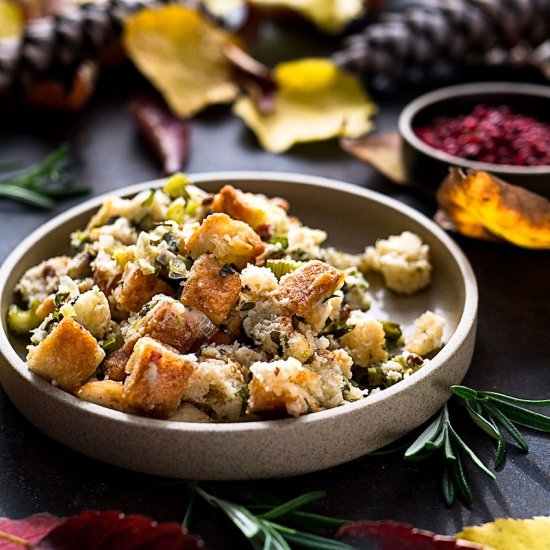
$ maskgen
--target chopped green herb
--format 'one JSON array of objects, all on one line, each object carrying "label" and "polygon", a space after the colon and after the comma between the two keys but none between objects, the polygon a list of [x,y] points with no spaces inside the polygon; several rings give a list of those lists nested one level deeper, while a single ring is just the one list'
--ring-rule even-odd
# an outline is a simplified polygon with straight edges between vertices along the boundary
[{"label": "chopped green herb", "polygon": [[248,311],[254,308],[255,307],[255,303],[253,302],[246,302],[241,306],[240,311]]},{"label": "chopped green herb", "polygon": [[116,341],[114,337],[112,337],[105,340],[99,341],[99,345],[103,350],[107,352],[115,343]]},{"label": "chopped green herb", "polygon": [[326,336],[330,335],[337,339],[342,337],[352,331],[355,327],[355,325],[348,324],[344,321],[333,321],[323,328],[321,334]]},{"label": "chopped green herb", "polygon": [[249,398],[250,397],[250,393],[249,389],[247,385],[245,385],[241,387],[241,388],[237,393],[238,396],[241,397],[242,401],[240,413],[240,417],[241,417],[245,416]]},{"label": "chopped green herb", "polygon": [[119,215],[112,215],[114,216],[110,216],[105,222],[104,225],[111,225],[115,223],[120,217]]},{"label": "chopped green herb", "polygon": [[155,195],[155,189],[151,189],[148,196],[141,204],[142,207],[148,207],[152,205]]},{"label": "chopped green herb", "polygon": [[289,244],[288,238],[283,236],[279,236],[281,237],[273,237],[269,239],[268,243],[270,244],[279,245],[279,248],[283,251],[284,251],[288,248]]},{"label": "chopped green herb", "polygon": [[68,297],[69,297],[70,293],[71,292],[67,291],[65,292],[58,292],[55,294],[54,301],[54,305],[57,307],[61,306],[62,303],[65,302]]},{"label": "chopped green herb", "polygon": [[400,326],[397,322],[387,321],[379,321],[382,325],[385,334],[386,342],[391,346],[397,345],[402,336],[402,331]]},{"label": "chopped green herb", "polygon": [[179,246],[177,240],[174,235],[174,234],[170,232],[166,232],[162,237],[162,241],[166,242],[168,245],[169,250],[176,254],[180,253],[179,252]]},{"label": "chopped green herb", "polygon": [[223,277],[227,277],[236,273],[238,273],[238,271],[235,265],[233,264],[225,264],[218,273]]}]

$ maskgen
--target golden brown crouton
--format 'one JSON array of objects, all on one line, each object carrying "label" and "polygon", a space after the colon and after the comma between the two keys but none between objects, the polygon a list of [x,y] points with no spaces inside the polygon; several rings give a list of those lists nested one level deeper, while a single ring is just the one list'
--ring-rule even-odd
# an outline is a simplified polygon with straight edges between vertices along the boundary
[{"label": "golden brown crouton", "polygon": [[173,295],[174,291],[170,285],[155,275],[151,274],[145,275],[137,264],[129,263],[124,272],[120,283],[113,292],[113,296],[118,303],[127,309],[132,312],[137,312],[154,296],[158,294]]},{"label": "golden brown crouton", "polygon": [[91,380],[78,389],[76,396],[86,401],[113,409],[125,412],[127,408],[122,396],[123,388],[123,384],[114,380]]},{"label": "golden brown crouton", "polygon": [[211,255],[202,255],[193,265],[189,277],[182,292],[181,301],[184,305],[194,307],[204,312],[213,323],[220,324],[224,321],[237,300],[241,290],[240,274],[230,270],[223,270],[225,263]]},{"label": "golden brown crouton", "polygon": [[42,377],[52,381],[61,388],[70,392],[80,385],[92,375],[106,354],[98,344],[95,338],[81,325],[69,317],[65,317],[39,345],[31,349],[27,357],[27,362],[30,369]]},{"label": "golden brown crouton", "polygon": [[343,285],[345,277],[342,272],[323,262],[314,260],[300,267],[282,278],[275,297],[293,314],[306,318],[314,313],[314,309],[326,298],[330,296]]},{"label": "golden brown crouton", "polygon": [[138,322],[138,326],[127,333],[123,350],[128,354],[132,353],[135,343],[144,336],[148,336],[174,348],[181,353],[188,352],[198,336],[194,331],[196,320],[179,301],[165,298]]},{"label": "golden brown crouton", "polygon": [[101,366],[104,375],[111,380],[118,381],[123,381],[126,376],[125,368],[129,358],[129,355],[122,349],[120,349],[111,353],[106,357]]},{"label": "golden brown crouton", "polygon": [[137,342],[126,368],[129,375],[124,383],[122,395],[125,403],[135,410],[156,417],[165,418],[176,411],[187,387],[189,378],[194,370],[194,364],[187,357],[180,355],[151,338],[145,337]]},{"label": "golden brown crouton", "polygon": [[259,232],[267,226],[271,227],[276,233],[287,228],[287,219],[288,203],[282,199],[275,200],[271,200],[262,195],[247,193],[237,189],[230,185],[225,185],[215,197],[212,205],[212,209],[217,212],[222,212],[228,214],[231,218],[243,221]]},{"label": "golden brown crouton", "polygon": [[250,368],[253,377],[249,385],[249,403],[247,413],[271,416],[291,415],[296,416],[319,410],[319,397],[321,393],[321,385],[318,375],[305,367],[297,360],[292,357],[285,360],[280,360],[269,363],[254,363]]},{"label": "golden brown crouton", "polygon": [[222,212],[227,214],[234,219],[244,221],[254,229],[267,222],[266,212],[258,207],[246,194],[230,185],[226,185],[216,194],[212,205],[212,209],[217,212]]},{"label": "golden brown crouton", "polygon": [[264,252],[265,246],[259,237],[247,223],[229,218],[226,214],[216,213],[208,216],[190,237],[187,243],[187,247],[193,259],[197,259],[201,254],[211,253],[225,264],[234,264],[237,268],[242,269],[249,263],[254,263],[255,259]]},{"label": "golden brown crouton", "polygon": [[51,294],[45,298],[43,302],[38,306],[35,313],[39,318],[43,319],[55,310],[55,294]]}]

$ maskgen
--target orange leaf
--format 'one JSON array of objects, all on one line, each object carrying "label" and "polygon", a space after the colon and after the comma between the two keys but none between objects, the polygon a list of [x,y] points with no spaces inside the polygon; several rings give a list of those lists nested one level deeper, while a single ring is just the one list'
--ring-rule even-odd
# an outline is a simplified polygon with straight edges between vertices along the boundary
[{"label": "orange leaf", "polygon": [[441,210],[435,218],[440,220],[444,216],[452,221],[458,231],[467,236],[489,239],[501,238],[523,247],[537,249],[550,249],[550,201],[521,187],[509,184],[486,172],[469,170],[465,173],[453,167],[437,192],[437,200]]}]

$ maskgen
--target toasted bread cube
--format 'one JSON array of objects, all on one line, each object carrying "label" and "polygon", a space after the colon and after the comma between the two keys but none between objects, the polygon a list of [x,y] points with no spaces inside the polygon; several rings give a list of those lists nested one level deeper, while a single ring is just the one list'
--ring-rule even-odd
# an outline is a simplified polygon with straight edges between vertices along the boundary
[{"label": "toasted bread cube", "polygon": [[127,375],[125,370],[129,357],[129,355],[122,349],[120,349],[111,353],[106,357],[101,366],[103,373],[108,379],[116,381],[123,381]]},{"label": "toasted bread cube", "polygon": [[[311,324],[316,325],[321,324],[330,313],[331,304],[322,304],[324,300],[334,294],[344,283],[345,275],[340,271],[320,261],[315,260],[309,262],[283,277],[280,282],[276,295],[277,300],[293,314],[302,317]],[[325,305],[322,309],[327,311],[320,312],[321,305]]]},{"label": "toasted bread cube", "polygon": [[137,342],[127,364],[126,369],[129,374],[123,385],[123,398],[125,403],[134,410],[156,417],[165,418],[176,411],[188,385],[189,379],[195,368],[190,356],[183,356],[165,346],[161,343],[148,337],[144,337]]},{"label": "toasted bread cube", "polygon": [[197,259],[201,254],[211,253],[225,264],[234,264],[237,268],[242,269],[249,263],[254,263],[255,259],[264,252],[265,246],[259,237],[249,225],[241,221],[235,220],[222,213],[215,213],[207,217],[202,223],[191,235],[187,243],[187,247],[193,259]]},{"label": "toasted bread cube", "polygon": [[231,218],[243,221],[256,230],[261,226],[268,225],[273,226],[274,232],[278,234],[282,232],[286,232],[287,226],[287,219],[286,210],[288,210],[288,203],[286,209],[282,208],[278,203],[271,201],[266,197],[262,195],[247,193],[237,189],[230,185],[225,185],[215,197],[211,207],[214,211],[228,214]]},{"label": "toasted bread cube", "polygon": [[123,390],[123,383],[112,380],[91,380],[79,388],[76,393],[76,396],[83,400],[112,409],[125,412],[127,408],[122,396]]},{"label": "toasted bread cube", "polygon": [[353,310],[346,321],[346,324],[355,328],[340,338],[339,341],[345,348],[353,358],[354,363],[362,367],[367,367],[371,364],[387,360],[388,354],[385,348],[385,333],[382,325],[378,320],[369,317],[366,313],[359,310]]},{"label": "toasted bread cube", "polygon": [[132,312],[137,312],[157,294],[162,294],[171,296],[174,292],[171,286],[160,278],[153,274],[144,274],[138,265],[134,263],[129,263],[126,267],[120,283],[113,292],[115,300],[121,305]]},{"label": "toasted bread cube", "polygon": [[27,358],[27,363],[30,369],[40,376],[49,380],[66,391],[72,391],[93,375],[97,367],[104,358],[105,353],[90,332],[70,317],[65,317],[39,345],[30,349]]},{"label": "toasted bread cube", "polygon": [[405,348],[409,351],[421,356],[425,356],[442,347],[443,341],[443,335],[445,327],[445,320],[440,316],[428,310],[415,320],[415,330],[406,336],[405,341]]},{"label": "toasted bread cube", "polygon": [[76,320],[86,328],[95,337],[99,339],[103,338],[110,329],[111,323],[111,315],[108,301],[104,293],[96,285],[90,290],[79,295],[73,306],[76,313]]},{"label": "toasted bread cube", "polygon": [[146,315],[135,322],[136,326],[127,331],[123,349],[128,354],[132,353],[135,343],[144,336],[148,336],[174,348],[181,353],[188,352],[198,337],[195,333],[196,319],[188,312],[183,304],[169,297],[163,296],[159,300]]},{"label": "toasted bread cube", "polygon": [[250,368],[253,377],[249,385],[249,403],[247,412],[260,415],[276,416],[285,415],[299,416],[306,413],[319,410],[319,399],[321,395],[321,385],[318,375],[304,366],[296,359],[291,357],[285,360],[279,360],[268,363],[254,363]]},{"label": "toasted bread cube", "polygon": [[241,289],[240,275],[234,271],[223,275],[221,271],[225,264],[213,256],[209,255],[202,255],[193,265],[189,277],[182,292],[181,301],[184,305],[194,307],[204,312],[214,324],[221,324],[226,318],[238,299]]}]

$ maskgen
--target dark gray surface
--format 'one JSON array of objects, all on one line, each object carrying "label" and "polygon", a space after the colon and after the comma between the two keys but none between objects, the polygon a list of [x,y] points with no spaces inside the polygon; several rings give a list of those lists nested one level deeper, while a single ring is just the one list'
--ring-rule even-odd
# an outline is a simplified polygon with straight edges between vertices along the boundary
[{"label": "dark gray surface", "polygon": [[[389,519],[412,523],[419,527],[450,535],[466,526],[504,516],[525,517],[550,513],[549,437],[525,430],[531,453],[524,455],[512,446],[495,482],[468,468],[476,502],[471,510],[458,503],[448,510],[439,498],[437,478],[431,465],[404,463],[398,457],[384,460],[364,459],[326,471],[291,479],[259,483],[264,489],[287,499],[307,491],[325,489],[329,496],[311,509],[349,519]],[[147,514],[158,520],[182,520],[187,497],[185,486],[166,484],[165,480],[133,473],[90,460],[46,438],[26,421],[0,391],[0,515],[19,517],[44,511],[66,516],[88,508],[119,510]],[[520,249],[507,245],[472,241],[457,237],[478,278],[480,298],[478,339],[473,363],[465,383],[479,389],[497,390],[524,397],[541,398],[550,396],[548,349],[550,334],[550,253]],[[91,186],[95,194],[158,176],[158,167],[137,136],[127,111],[128,100],[143,83],[133,75],[105,76],[100,92],[84,112],[71,118],[26,112],[3,112],[0,128],[0,159],[13,158],[36,160],[65,140],[74,144],[77,160],[75,171],[77,182]],[[335,141],[297,146],[288,154],[277,156],[262,151],[240,121],[231,116],[229,107],[215,107],[193,120],[190,158],[186,168],[189,172],[237,169],[292,171],[336,178],[381,191],[432,215],[434,210],[433,200],[410,189],[395,186],[340,150]],[[4,259],[12,248],[33,229],[52,216],[78,202],[73,200],[60,203],[55,212],[38,211],[6,201],[0,201],[0,259]],[[192,523],[192,530],[202,535],[211,549],[247,547],[219,513],[200,505]],[[400,107],[419,90],[409,90],[399,96],[380,98],[379,128],[394,128]],[[493,453],[491,443],[467,422],[462,423],[462,411],[457,410],[457,422],[465,436],[488,462]]]}]

